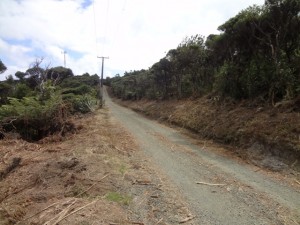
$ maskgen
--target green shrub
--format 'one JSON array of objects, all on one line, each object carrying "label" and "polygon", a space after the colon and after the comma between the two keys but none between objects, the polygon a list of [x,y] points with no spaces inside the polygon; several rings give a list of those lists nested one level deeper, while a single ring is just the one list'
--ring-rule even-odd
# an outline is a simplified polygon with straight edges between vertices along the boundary
[{"label": "green shrub", "polygon": [[95,111],[98,105],[98,101],[95,97],[85,94],[87,95],[76,96],[74,100],[73,101],[73,106],[74,110],[82,113],[86,113],[90,112]]},{"label": "green shrub", "polygon": [[18,83],[15,87],[14,94],[13,94],[15,98],[21,99],[22,98],[27,96],[31,96],[33,93],[33,91],[24,83]]},{"label": "green shrub", "polygon": [[94,96],[89,94],[81,95],[76,95],[72,93],[67,93],[69,94],[63,94],[62,97],[64,101],[70,103],[72,107],[72,112],[75,113],[75,112],[86,113],[90,112],[95,111],[98,106],[99,102]]},{"label": "green shrub", "polygon": [[68,94],[72,93],[76,95],[81,95],[86,94],[92,92],[93,89],[91,89],[93,88],[85,84],[81,84],[80,86],[73,88],[68,88],[63,90],[62,93],[63,94]]},{"label": "green shrub", "polygon": [[50,134],[60,131],[64,128],[68,114],[68,109],[62,100],[60,95],[56,95],[50,96],[52,97],[45,101],[41,101],[34,97],[25,97],[21,99],[9,98],[9,104],[0,106],[0,126],[6,131],[11,131],[13,130],[19,133],[23,139],[27,140],[32,141],[38,140]]}]

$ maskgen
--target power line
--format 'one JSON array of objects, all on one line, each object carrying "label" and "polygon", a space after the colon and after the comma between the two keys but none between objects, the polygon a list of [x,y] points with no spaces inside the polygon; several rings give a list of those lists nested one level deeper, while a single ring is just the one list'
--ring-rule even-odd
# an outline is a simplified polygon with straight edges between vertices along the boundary
[{"label": "power line", "polygon": [[104,47],[106,43],[107,30],[109,21],[108,19],[109,17],[108,18],[110,3],[109,5],[109,0],[107,0],[106,16],[105,21],[105,26],[103,39],[102,46],[102,54],[104,54]]},{"label": "power line", "polygon": [[123,5],[122,7],[120,16],[119,16],[117,25],[114,33],[113,34],[112,40],[110,48],[110,50],[113,49],[114,46],[116,42],[116,38],[119,32],[119,30],[122,20],[124,12],[126,8],[127,0],[124,0]]},{"label": "power line", "polygon": [[96,21],[95,8],[95,0],[93,0],[93,13],[94,27],[95,42],[95,48],[97,54],[98,50],[98,46],[97,44],[98,40],[97,36],[98,38],[97,31]]}]

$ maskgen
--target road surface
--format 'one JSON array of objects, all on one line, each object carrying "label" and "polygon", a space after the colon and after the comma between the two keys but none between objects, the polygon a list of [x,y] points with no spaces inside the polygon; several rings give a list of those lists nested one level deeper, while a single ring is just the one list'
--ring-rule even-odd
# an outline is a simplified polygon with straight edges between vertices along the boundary
[{"label": "road surface", "polygon": [[194,144],[190,138],[186,137],[178,131],[148,119],[136,113],[131,110],[118,105],[111,101],[105,89],[104,91],[105,103],[111,112],[112,116],[116,119],[133,135],[140,147],[167,176],[171,182],[175,185],[190,207],[192,212],[195,217],[193,220],[194,224],[234,225],[291,224],[299,224],[300,218],[300,194],[299,189],[291,187],[283,182],[271,177],[260,171],[255,170],[251,166],[216,153],[208,148]]}]

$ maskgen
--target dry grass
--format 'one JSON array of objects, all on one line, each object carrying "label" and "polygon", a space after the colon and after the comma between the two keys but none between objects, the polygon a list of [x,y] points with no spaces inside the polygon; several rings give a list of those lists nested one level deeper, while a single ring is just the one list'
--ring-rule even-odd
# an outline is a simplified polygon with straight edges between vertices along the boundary
[{"label": "dry grass", "polygon": [[[156,172],[150,168],[142,155],[138,152],[138,148],[132,137],[117,123],[110,117],[107,109],[102,109],[96,113],[74,119],[74,124],[79,128],[76,133],[70,134],[59,140],[54,136],[48,137],[36,143],[29,143],[10,135],[10,139],[0,140],[0,172],[6,171],[11,165],[14,158],[21,158],[19,164],[8,173],[0,183],[0,225],[16,224],[20,225],[27,224],[37,225],[44,224],[55,224],[58,220],[60,225],[67,224],[132,224],[133,221],[148,224],[154,224],[162,218],[171,224],[175,221],[174,214],[184,216],[188,213],[186,209],[178,212],[179,207],[184,207],[174,191],[171,197],[169,189],[165,193],[161,187],[161,183]],[[156,192],[159,186],[162,197],[155,199],[151,197],[152,193]],[[149,181],[152,185],[141,185],[136,181],[145,181]],[[160,209],[153,212],[154,205],[160,205]],[[136,203],[142,201],[148,204],[137,205]],[[175,195],[176,205],[171,200]]]},{"label": "dry grass", "polygon": [[[81,127],[80,133],[75,134],[71,134],[61,141],[56,141],[54,136],[45,138],[38,143],[29,143],[25,141],[16,139],[10,139],[2,140],[0,146],[0,171],[6,171],[11,165],[12,159],[19,158],[21,160],[14,170],[9,171],[10,173],[5,176],[0,184],[1,199],[0,224],[52,224],[61,216],[92,202],[94,198],[100,200],[89,206],[81,210],[80,212],[62,220],[59,224],[78,224],[78,222],[86,220],[91,224],[96,221],[101,221],[104,223],[112,222],[126,224],[127,218],[127,214],[121,205],[115,205],[109,201],[102,198],[109,192],[116,191],[115,184],[119,183],[122,178],[119,170],[122,159],[128,149],[126,146],[128,141],[122,144],[122,139],[118,133],[118,143],[112,131],[117,128],[110,123],[107,111],[100,111],[98,114],[80,118],[75,121],[79,127]],[[122,147],[123,154],[119,155],[118,152]],[[101,180],[106,173],[108,175],[105,179]],[[47,210],[40,212],[40,210],[47,207]],[[125,136],[123,140],[127,140]]]}]

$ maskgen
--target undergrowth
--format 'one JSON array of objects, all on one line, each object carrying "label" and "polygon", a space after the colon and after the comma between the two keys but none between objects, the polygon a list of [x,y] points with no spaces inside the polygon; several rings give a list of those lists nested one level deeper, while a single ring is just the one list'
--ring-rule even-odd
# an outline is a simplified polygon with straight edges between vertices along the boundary
[{"label": "undergrowth", "polygon": [[120,203],[125,205],[129,205],[132,199],[130,196],[124,195],[119,194],[121,193],[115,192],[109,192],[108,194],[107,192],[106,198],[107,200]]},{"label": "undergrowth", "polygon": [[5,132],[14,131],[20,134],[23,139],[28,140],[33,140],[33,141],[41,139],[43,137],[56,132],[61,132],[62,135],[64,131],[63,129],[66,128],[67,123],[67,119],[69,115],[69,107],[61,98],[60,94],[55,94],[48,99],[42,101],[35,97],[25,97],[21,99],[9,98],[9,103],[0,107],[0,119],[2,128]]}]

